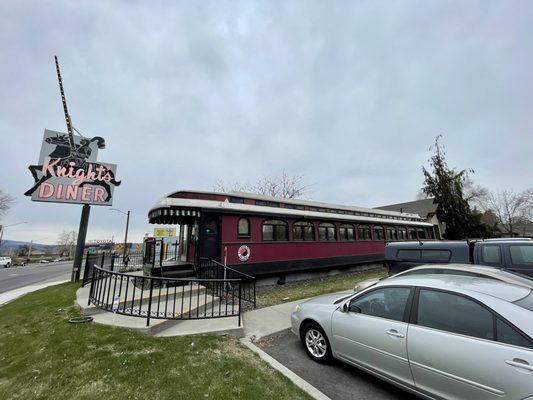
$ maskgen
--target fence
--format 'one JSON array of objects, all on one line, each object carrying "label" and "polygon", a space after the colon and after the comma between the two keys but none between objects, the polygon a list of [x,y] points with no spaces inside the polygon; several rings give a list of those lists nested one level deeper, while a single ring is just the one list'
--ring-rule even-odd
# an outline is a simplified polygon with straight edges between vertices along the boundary
[{"label": "fence", "polygon": [[85,259],[84,271],[82,281],[82,286],[84,286],[91,281],[93,267],[97,264],[100,268],[112,271],[123,272],[133,272],[142,270],[143,266],[143,253],[129,253],[125,256],[115,253],[91,253],[87,252]]},{"label": "fence", "polygon": [[196,268],[196,273],[199,278],[206,279],[226,279],[239,280],[242,287],[241,292],[242,300],[250,302],[255,309],[256,303],[256,279],[252,276],[246,274],[226,266],[214,260],[205,258],[201,258],[200,263]]},{"label": "fence", "polygon": [[168,244],[163,242],[162,240],[157,240],[153,239],[145,242],[145,251],[143,260],[144,264],[161,267],[170,264],[179,262],[182,254],[183,248],[178,242]]},{"label": "fence", "polygon": [[117,272],[94,265],[92,269],[89,302],[105,310],[120,314],[145,318],[148,326],[151,318],[164,319],[193,319],[216,318],[238,316],[238,325],[241,325],[241,302],[244,283],[238,279],[160,278]]}]

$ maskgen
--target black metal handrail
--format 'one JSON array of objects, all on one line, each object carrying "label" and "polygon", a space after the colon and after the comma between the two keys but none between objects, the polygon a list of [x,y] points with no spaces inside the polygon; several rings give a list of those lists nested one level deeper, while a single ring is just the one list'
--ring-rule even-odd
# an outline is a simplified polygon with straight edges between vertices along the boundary
[{"label": "black metal handrail", "polygon": [[84,271],[82,279],[82,287],[89,283],[92,277],[92,270],[94,265],[100,266],[101,268],[112,271],[123,272],[131,272],[143,270],[143,254],[138,252],[134,253],[127,253],[126,255],[108,252],[96,253],[92,253],[86,252]]},{"label": "black metal handrail", "polygon": [[200,262],[196,269],[196,273],[199,278],[210,279],[239,279],[242,283],[242,300],[249,302],[253,305],[254,309],[256,306],[256,281],[255,277],[244,273],[222,264],[214,260],[206,258],[200,258]]},{"label": "black metal handrail", "polygon": [[241,323],[241,299],[243,299],[243,282],[239,279],[164,278],[138,275],[113,271],[93,264],[88,304],[93,304],[99,308],[119,314],[146,318],[148,327],[151,318],[176,320],[216,318],[238,316],[238,327]]}]

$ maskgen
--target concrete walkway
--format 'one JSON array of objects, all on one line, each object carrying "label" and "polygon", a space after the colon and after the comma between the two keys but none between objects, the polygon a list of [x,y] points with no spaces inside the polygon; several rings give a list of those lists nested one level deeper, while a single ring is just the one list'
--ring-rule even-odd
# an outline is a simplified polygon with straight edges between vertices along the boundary
[{"label": "concrete walkway", "polygon": [[58,281],[53,281],[30,285],[18,288],[14,290],[8,291],[0,294],[0,306],[12,301],[24,295],[47,287],[69,282],[69,280],[60,280]]},{"label": "concrete walkway", "polygon": [[294,301],[260,309],[249,311],[243,314],[244,324],[244,332],[245,336],[253,341],[266,338],[270,336],[291,328],[290,316],[297,304],[300,304],[308,299],[302,299],[300,300]]},{"label": "concrete walkway", "polygon": [[[291,313],[295,310],[295,306],[308,300],[307,298],[276,305],[246,312],[243,316],[244,324],[244,333],[247,338],[254,339],[251,341],[256,341],[282,332],[291,328],[291,323],[290,319]],[[339,296],[352,293],[351,289],[346,291],[335,292],[330,294],[339,294]]]}]

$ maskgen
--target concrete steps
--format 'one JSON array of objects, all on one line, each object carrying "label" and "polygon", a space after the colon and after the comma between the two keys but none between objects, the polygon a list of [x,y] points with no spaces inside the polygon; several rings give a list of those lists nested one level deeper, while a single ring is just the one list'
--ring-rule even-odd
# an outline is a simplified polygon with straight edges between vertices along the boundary
[{"label": "concrete steps", "polygon": [[[111,291],[107,297],[109,309],[105,310],[92,304],[88,305],[89,291],[89,286],[83,287],[78,290],[76,303],[82,314],[92,316],[95,323],[110,325],[139,330],[144,333],[165,336],[173,336],[181,334],[206,334],[230,334],[237,337],[242,337],[244,333],[242,324],[237,326],[238,317],[226,317],[227,312],[238,313],[238,306],[224,303],[219,297],[209,295],[206,288],[200,285],[192,285],[173,287],[153,288],[152,297],[150,325],[146,325],[150,293],[149,289],[136,288],[133,292],[131,282],[127,284],[128,288],[126,293],[126,280],[121,283],[119,279],[115,287],[115,281],[111,282]],[[115,304],[123,314],[111,312],[113,288],[118,298]],[[127,315],[133,307],[135,315]],[[167,319],[184,317],[188,319]]]}]

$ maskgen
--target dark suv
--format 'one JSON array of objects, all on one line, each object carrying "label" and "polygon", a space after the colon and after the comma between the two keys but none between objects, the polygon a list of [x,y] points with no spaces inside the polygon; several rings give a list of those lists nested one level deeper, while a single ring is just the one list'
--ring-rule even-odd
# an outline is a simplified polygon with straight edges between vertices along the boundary
[{"label": "dark suv", "polygon": [[525,239],[492,239],[490,240],[460,241],[447,241],[391,242],[386,245],[384,266],[389,269],[389,275],[404,271],[415,266],[434,263],[468,263],[498,267],[533,277],[533,240]]}]

